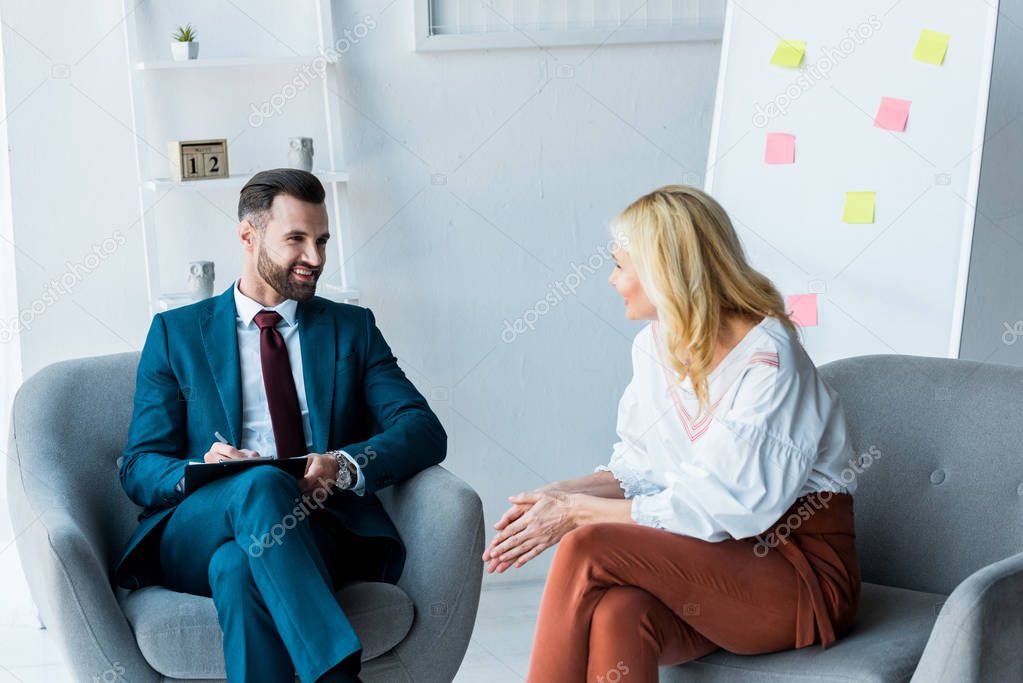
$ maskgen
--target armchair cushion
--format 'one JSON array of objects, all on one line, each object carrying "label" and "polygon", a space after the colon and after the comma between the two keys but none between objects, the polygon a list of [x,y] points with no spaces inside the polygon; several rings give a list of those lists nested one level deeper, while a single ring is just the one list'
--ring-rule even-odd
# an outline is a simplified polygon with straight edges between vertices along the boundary
[{"label": "armchair cushion", "polygon": [[[135,634],[139,649],[151,667],[166,677],[186,679],[224,679],[226,675],[221,632],[214,603],[210,598],[172,591],[160,586],[149,586],[122,594],[121,606]],[[375,658],[391,649],[407,635],[413,622],[414,610],[412,601],[397,585],[373,582],[354,582],[339,588],[336,596],[363,644],[363,662]]]},{"label": "armchair cushion", "polygon": [[681,666],[661,668],[661,681],[684,681],[744,683],[776,683],[798,681],[815,682],[903,682],[909,680],[917,665],[946,596],[867,583],[863,582],[857,619],[851,631],[825,651],[816,645],[801,649],[756,656],[735,655],[721,650]]}]

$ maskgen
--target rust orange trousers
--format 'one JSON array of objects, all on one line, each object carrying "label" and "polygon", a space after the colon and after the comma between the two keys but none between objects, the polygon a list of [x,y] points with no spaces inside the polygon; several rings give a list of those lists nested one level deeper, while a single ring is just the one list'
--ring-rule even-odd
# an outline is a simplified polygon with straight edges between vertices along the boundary
[{"label": "rust orange trousers", "polygon": [[658,681],[658,667],[691,661],[720,648],[739,654],[760,654],[818,644],[826,648],[851,627],[859,602],[860,575],[855,543],[852,496],[819,491],[799,498],[767,531],[755,537],[713,543],[646,526],[621,523],[592,524],[573,530],[560,541],[544,590],[527,679],[528,683],[616,683],[622,680],[642,683]]}]

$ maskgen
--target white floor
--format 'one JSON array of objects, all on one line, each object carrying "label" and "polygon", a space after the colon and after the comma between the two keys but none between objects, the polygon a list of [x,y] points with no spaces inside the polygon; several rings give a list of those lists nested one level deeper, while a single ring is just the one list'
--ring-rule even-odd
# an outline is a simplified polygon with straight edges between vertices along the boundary
[{"label": "white floor", "polygon": [[[8,517],[5,496],[0,494],[0,683],[61,683],[73,680],[63,661],[63,657],[50,631],[38,628],[28,590],[13,541],[15,536]],[[542,588],[541,583],[520,583],[484,589],[474,633],[460,671],[455,680],[459,683],[507,683],[524,681]],[[0,473],[0,493],[3,488],[3,477]]]},{"label": "white floor", "polygon": [[[6,493],[0,493],[0,683],[22,682],[27,683],[56,683],[73,680],[64,665],[62,654],[48,631],[38,628],[33,607],[14,543],[15,533],[11,526],[7,510]],[[0,473],[0,485],[4,484],[4,476]]]},{"label": "white floor", "polygon": [[505,585],[483,590],[474,632],[461,668],[455,679],[456,683],[519,683],[525,680],[536,620],[543,588],[542,582]]}]

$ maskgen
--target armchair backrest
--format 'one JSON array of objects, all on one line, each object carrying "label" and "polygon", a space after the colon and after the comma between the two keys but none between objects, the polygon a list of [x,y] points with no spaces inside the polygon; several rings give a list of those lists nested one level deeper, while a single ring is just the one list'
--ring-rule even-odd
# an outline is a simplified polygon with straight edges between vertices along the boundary
[{"label": "armchair backrest", "polygon": [[865,457],[854,497],[859,557],[864,581],[931,592],[950,593],[964,578],[983,566],[1023,551],[1023,368],[953,359],[897,355],[871,355],[833,361],[819,368],[822,379],[837,392],[844,407],[857,453]]},{"label": "armchair backrest", "polygon": [[138,352],[117,354],[61,361],[45,367],[25,381],[15,396],[11,416],[10,455],[18,461],[10,463],[9,476],[19,479],[8,484],[11,490],[23,487],[29,505],[38,512],[49,506],[63,506],[81,525],[107,567],[121,550],[135,528],[140,508],[130,501],[120,485],[117,461],[126,443],[132,413]]}]

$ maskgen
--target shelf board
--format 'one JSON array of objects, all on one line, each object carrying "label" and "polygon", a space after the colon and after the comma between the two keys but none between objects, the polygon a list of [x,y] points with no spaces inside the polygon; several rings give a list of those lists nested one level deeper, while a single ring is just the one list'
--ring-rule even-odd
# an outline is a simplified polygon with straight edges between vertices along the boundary
[{"label": "shelf board", "polygon": [[[143,182],[145,188],[151,190],[190,189],[195,190],[228,187],[240,187],[256,173],[254,172],[245,174],[233,174],[226,178],[219,178],[204,180],[178,181],[168,178],[158,178],[148,179]],[[347,171],[315,171],[311,172],[325,184],[338,183],[345,183],[350,179]]]},{"label": "shelf board", "polygon": [[336,61],[321,55],[298,55],[296,56],[261,56],[230,58],[200,58],[186,61],[164,60],[142,61],[134,63],[134,69],[140,71],[195,69],[220,69],[241,68],[257,66],[291,66],[307,64],[312,64],[313,60],[321,59],[332,65]]},{"label": "shelf board", "polygon": [[356,303],[359,299],[359,291],[352,289],[343,289],[339,286],[325,283],[318,286],[317,291],[318,295],[336,302],[347,303]]},{"label": "shelf board", "polygon": [[197,300],[192,298],[192,294],[185,292],[177,293],[165,293],[159,297],[159,307],[161,311],[165,311],[196,302]]}]

